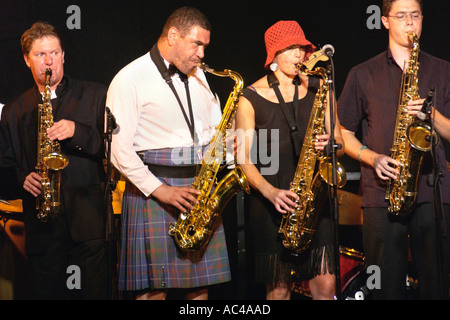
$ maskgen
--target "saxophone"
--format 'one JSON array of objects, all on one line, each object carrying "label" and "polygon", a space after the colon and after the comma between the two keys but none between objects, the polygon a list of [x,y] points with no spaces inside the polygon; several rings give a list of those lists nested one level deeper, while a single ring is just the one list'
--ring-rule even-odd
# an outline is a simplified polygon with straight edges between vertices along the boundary
[{"label": "saxophone", "polygon": [[429,138],[432,134],[437,142],[437,135],[426,121],[416,121],[414,116],[408,114],[407,105],[410,100],[415,100],[420,98],[418,91],[418,76],[419,64],[418,60],[419,52],[419,43],[417,35],[410,33],[407,35],[412,42],[409,61],[405,61],[405,65],[404,72],[402,76],[393,142],[391,149],[391,157],[400,163],[398,179],[390,179],[387,186],[385,199],[389,201],[389,205],[388,210],[390,214],[401,216],[407,216],[410,212],[414,205],[417,193],[417,184],[424,153],[432,148]]},{"label": "saxophone", "polygon": [[[299,197],[296,208],[294,212],[283,214],[279,229],[284,247],[298,253],[302,252],[308,248],[315,232],[322,208],[327,198],[328,189],[327,184],[332,185],[332,164],[322,151],[317,151],[314,146],[315,136],[325,133],[325,112],[327,104],[327,94],[329,90],[328,77],[324,68],[318,67],[312,71],[308,70],[316,63],[311,58],[297,68],[300,73],[310,75],[320,75],[323,79],[323,83],[316,94],[309,120],[304,140],[295,174],[290,186],[290,191],[295,192]],[[346,174],[342,165],[337,161],[337,187],[342,188],[346,182]],[[318,56],[323,61],[323,55]]]},{"label": "saxophone", "polygon": [[237,109],[237,103],[243,87],[243,81],[241,76],[237,73],[227,69],[221,72],[211,69],[202,63],[199,67],[203,70],[220,77],[230,77],[235,81],[235,85],[230,95],[224,108],[222,117],[215,134],[211,140],[209,145],[205,152],[200,170],[191,187],[200,191],[200,195],[197,196],[198,202],[193,209],[179,214],[177,221],[169,226],[169,235],[173,237],[176,244],[182,251],[192,251],[201,249],[209,242],[217,226],[218,218],[220,214],[230,199],[238,192],[242,189],[247,193],[251,192],[245,175],[241,167],[237,165],[216,185],[216,176],[219,170],[225,154],[224,141],[226,134],[226,130],[230,128]]},{"label": "saxophone", "polygon": [[45,74],[45,87],[43,97],[43,103],[38,105],[38,126],[37,149],[37,159],[36,172],[40,175],[41,179],[42,189],[36,200],[37,217],[40,221],[45,222],[50,218],[56,217],[59,212],[60,206],[60,192],[61,170],[67,166],[69,161],[67,157],[60,153],[60,145],[58,141],[49,141],[47,134],[47,130],[53,126],[53,118],[51,100],[50,80],[52,73],[51,69],[46,69]]}]

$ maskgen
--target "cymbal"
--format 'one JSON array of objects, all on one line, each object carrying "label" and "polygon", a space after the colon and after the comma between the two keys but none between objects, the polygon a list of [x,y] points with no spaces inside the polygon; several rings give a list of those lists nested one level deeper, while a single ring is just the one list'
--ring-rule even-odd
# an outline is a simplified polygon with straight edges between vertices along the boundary
[{"label": "cymbal", "polygon": [[338,201],[339,207],[339,225],[362,225],[362,217],[361,200],[361,196],[353,193],[342,190],[337,190]]}]

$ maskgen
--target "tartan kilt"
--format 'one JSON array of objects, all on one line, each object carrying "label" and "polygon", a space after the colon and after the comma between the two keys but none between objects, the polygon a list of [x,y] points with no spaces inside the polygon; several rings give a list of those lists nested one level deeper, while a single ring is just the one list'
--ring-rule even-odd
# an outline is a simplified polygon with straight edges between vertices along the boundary
[{"label": "tartan kilt", "polygon": [[[221,222],[206,248],[200,251],[185,253],[178,249],[173,239],[168,233],[169,225],[177,220],[178,210],[170,205],[162,204],[151,197],[146,197],[131,183],[127,180],[122,202],[121,231],[121,241],[118,283],[120,290],[129,291],[176,288],[191,288],[211,285],[229,281],[231,277],[224,230]],[[144,162],[169,165],[173,164],[169,155],[170,149],[146,151]],[[158,177],[162,182],[171,186],[189,186],[195,178],[170,178]]]}]

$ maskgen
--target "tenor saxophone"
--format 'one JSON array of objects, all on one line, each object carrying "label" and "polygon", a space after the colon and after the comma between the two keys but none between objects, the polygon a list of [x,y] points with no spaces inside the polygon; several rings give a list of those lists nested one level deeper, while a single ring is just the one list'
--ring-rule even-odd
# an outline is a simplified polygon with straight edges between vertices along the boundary
[{"label": "tenor saxophone", "polygon": [[68,158],[62,154],[59,142],[55,140],[51,141],[47,135],[47,130],[54,125],[53,118],[51,100],[50,80],[52,73],[51,69],[46,69],[45,74],[45,87],[43,97],[43,103],[38,105],[38,122],[37,159],[36,172],[41,176],[41,181],[42,189],[36,200],[37,217],[40,221],[45,222],[50,218],[56,217],[59,212],[61,203],[60,196],[61,170],[65,168],[69,162]]},{"label": "tenor saxophone", "polygon": [[215,134],[211,140],[205,152],[200,170],[191,187],[200,191],[200,193],[197,197],[198,203],[194,205],[193,209],[179,214],[177,221],[169,226],[169,234],[173,237],[176,244],[182,251],[194,251],[203,248],[210,240],[217,226],[218,218],[226,205],[236,193],[243,189],[248,194],[250,190],[245,174],[239,165],[235,164],[235,168],[228,173],[218,184],[216,178],[226,151],[224,147],[224,138],[231,127],[237,108],[237,103],[243,87],[243,79],[238,73],[227,69],[220,72],[210,68],[204,64],[198,66],[205,71],[217,76],[224,77],[231,77],[235,82],[235,86],[229,96],[226,104],[224,108],[222,117]]},{"label": "tenor saxophone", "polygon": [[418,75],[419,65],[418,58],[420,50],[418,36],[410,32],[408,36],[412,43],[409,60],[405,62],[404,71],[402,77],[396,118],[393,143],[391,149],[391,157],[400,163],[399,169],[399,175],[397,179],[390,179],[387,185],[385,199],[389,201],[388,213],[398,216],[407,216],[411,211],[414,206],[417,194],[417,184],[423,158],[425,152],[429,151],[431,147],[429,138],[432,134],[437,142],[438,137],[436,133],[426,121],[417,121],[413,115],[408,114],[407,106],[409,101],[419,99],[418,88]]},{"label": "tenor saxophone", "polygon": [[[310,70],[317,60],[325,60],[322,54],[316,58],[310,59],[298,67],[299,73],[310,75],[319,75],[323,78],[323,83],[316,94],[309,120],[305,136],[294,177],[290,185],[290,191],[295,192],[300,198],[296,202],[297,206],[293,212],[283,214],[279,229],[284,247],[298,253],[302,252],[308,248],[315,233],[322,209],[327,197],[328,189],[327,185],[333,185],[332,176],[333,167],[328,156],[324,155],[323,151],[316,151],[314,144],[316,135],[320,135],[325,133],[325,114],[327,103],[327,94],[329,90],[328,77],[324,68],[320,67]],[[346,182],[346,175],[345,170],[341,164],[337,161],[336,165],[337,181],[337,187],[342,188]]]}]

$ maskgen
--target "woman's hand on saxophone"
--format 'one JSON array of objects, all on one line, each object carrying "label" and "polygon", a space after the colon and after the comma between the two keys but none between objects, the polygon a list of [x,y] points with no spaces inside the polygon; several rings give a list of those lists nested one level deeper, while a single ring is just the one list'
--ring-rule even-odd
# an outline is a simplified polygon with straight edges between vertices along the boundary
[{"label": "woman's hand on saxophone", "polygon": [[297,194],[289,190],[285,190],[276,188],[272,186],[264,195],[275,207],[277,211],[283,214],[289,213],[294,211],[297,206],[296,202],[299,198]]},{"label": "woman's hand on saxophone", "polygon": [[30,193],[35,197],[36,197],[40,194],[42,189],[41,178],[36,172],[31,172],[25,179],[23,186],[24,190]]}]

